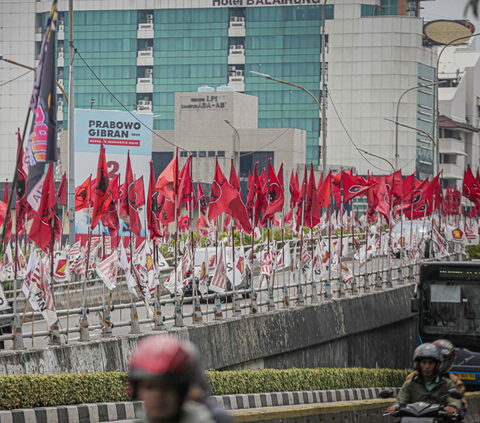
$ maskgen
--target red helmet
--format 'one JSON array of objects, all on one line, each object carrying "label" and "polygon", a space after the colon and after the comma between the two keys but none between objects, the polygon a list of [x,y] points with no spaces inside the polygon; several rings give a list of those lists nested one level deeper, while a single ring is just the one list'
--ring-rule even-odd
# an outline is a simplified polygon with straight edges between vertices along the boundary
[{"label": "red helmet", "polygon": [[130,363],[130,378],[133,382],[148,378],[157,378],[161,379],[165,377],[174,381],[190,381],[195,369],[194,359],[186,346],[179,340],[169,335],[157,335],[150,336],[140,341],[132,355]]}]

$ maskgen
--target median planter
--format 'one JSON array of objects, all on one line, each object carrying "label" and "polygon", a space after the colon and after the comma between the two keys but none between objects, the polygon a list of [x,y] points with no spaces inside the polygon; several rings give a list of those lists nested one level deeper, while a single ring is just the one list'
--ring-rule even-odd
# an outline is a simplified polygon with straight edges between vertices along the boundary
[{"label": "median planter", "polygon": [[[327,367],[316,369],[299,369],[277,370],[271,369],[236,371],[206,371],[206,377],[210,384],[213,395],[226,395],[273,392],[308,391],[379,387],[385,386],[394,387],[401,386],[408,372],[404,370],[349,368],[331,369]],[[124,373],[116,372],[100,372],[96,373],[82,373],[38,375],[34,374],[0,376],[0,410],[6,410],[93,403],[121,402],[130,400],[127,389],[128,376]]]}]

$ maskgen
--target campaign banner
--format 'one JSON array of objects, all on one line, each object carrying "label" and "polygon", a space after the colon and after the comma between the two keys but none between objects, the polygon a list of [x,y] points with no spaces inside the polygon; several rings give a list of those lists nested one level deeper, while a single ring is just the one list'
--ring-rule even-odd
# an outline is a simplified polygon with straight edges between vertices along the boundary
[{"label": "campaign banner", "polygon": [[[98,159],[102,142],[105,148],[107,166],[110,180],[119,174],[119,186],[125,182],[125,173],[128,153],[129,151],[132,169],[135,179],[144,178],[145,199],[147,195],[149,176],[149,162],[152,156],[152,134],[149,129],[153,128],[153,114],[141,114],[133,112],[83,109],[75,109],[75,186],[80,186],[91,174],[92,180],[96,178]],[[89,208],[76,212],[75,225],[76,241],[81,240],[83,245],[88,235]],[[120,228],[117,236],[130,236],[130,229],[127,221],[120,217]],[[145,225],[145,207],[141,207],[139,211],[140,220],[143,226]],[[100,229],[96,228],[93,235],[99,235],[103,229],[103,225]],[[141,235],[145,237],[145,228],[143,227]],[[112,243],[116,246],[116,242],[112,238]]]}]

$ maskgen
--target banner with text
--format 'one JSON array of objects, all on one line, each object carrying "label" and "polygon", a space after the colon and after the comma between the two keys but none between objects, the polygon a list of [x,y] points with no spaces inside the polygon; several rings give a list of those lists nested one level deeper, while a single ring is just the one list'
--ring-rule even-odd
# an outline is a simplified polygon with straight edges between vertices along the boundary
[{"label": "banner with text", "polygon": [[[96,178],[98,158],[102,142],[105,147],[107,164],[110,180],[120,173],[119,184],[124,183],[128,150],[130,155],[133,174],[136,179],[143,178],[146,199],[149,177],[149,162],[152,156],[152,134],[150,130],[153,126],[153,114],[144,114],[104,110],[75,109],[75,185],[79,186],[92,174],[92,180]],[[88,235],[88,208],[75,213],[76,240],[80,240],[84,243]],[[130,236],[128,221],[120,218],[120,229],[117,236]],[[145,207],[139,209],[140,222],[145,223]],[[97,228],[94,235],[99,235]],[[142,236],[146,233],[143,227]]]}]

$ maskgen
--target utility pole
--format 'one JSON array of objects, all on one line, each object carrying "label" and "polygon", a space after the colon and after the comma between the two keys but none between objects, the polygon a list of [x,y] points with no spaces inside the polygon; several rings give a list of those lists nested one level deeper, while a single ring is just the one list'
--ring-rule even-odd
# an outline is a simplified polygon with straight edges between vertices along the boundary
[{"label": "utility pole", "polygon": [[74,171],[75,167],[74,140],[75,119],[74,116],[75,112],[74,103],[74,75],[73,62],[74,58],[73,35],[73,0],[69,0],[69,89],[68,118],[68,193],[69,226],[69,245],[72,246],[75,242],[75,178]]},{"label": "utility pole", "polygon": [[321,32],[322,40],[322,64],[321,68],[322,86],[322,151],[322,170],[325,175],[327,164],[327,125],[326,110],[327,98],[328,98],[326,78],[327,77],[326,60],[326,49],[325,26],[325,12],[326,4],[328,0],[324,0],[322,15],[322,34]]}]

